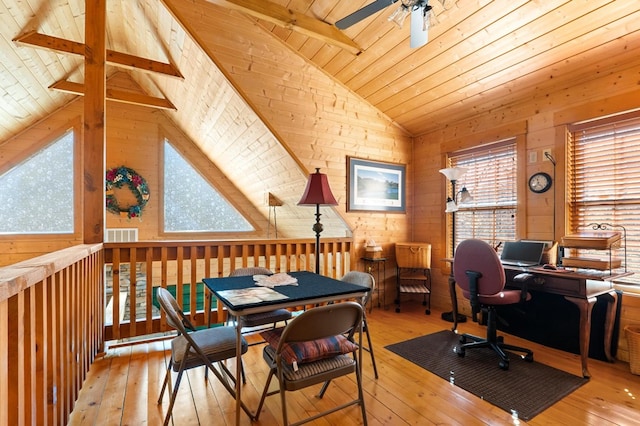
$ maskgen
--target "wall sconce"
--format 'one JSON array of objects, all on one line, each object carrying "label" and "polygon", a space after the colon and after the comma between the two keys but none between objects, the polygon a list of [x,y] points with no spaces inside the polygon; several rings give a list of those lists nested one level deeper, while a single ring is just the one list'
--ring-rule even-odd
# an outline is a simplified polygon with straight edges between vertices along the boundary
[{"label": "wall sconce", "polygon": [[316,222],[312,228],[316,235],[315,258],[315,273],[320,274],[320,234],[323,230],[323,226],[320,222],[320,205],[339,205],[332,193],[328,183],[327,175],[319,172],[320,168],[316,168],[316,172],[310,175],[307,184],[305,191],[298,205],[316,205]]}]

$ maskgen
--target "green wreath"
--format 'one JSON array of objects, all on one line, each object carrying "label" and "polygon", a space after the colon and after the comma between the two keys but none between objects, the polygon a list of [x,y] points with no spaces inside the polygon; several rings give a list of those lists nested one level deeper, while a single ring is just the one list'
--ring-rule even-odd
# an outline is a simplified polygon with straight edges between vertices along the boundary
[{"label": "green wreath", "polygon": [[[149,190],[146,180],[138,174],[132,169],[122,166],[108,170],[106,174],[105,188],[106,198],[106,209],[111,212],[120,216],[129,218],[140,217],[143,210],[149,199]],[[127,185],[136,198],[137,204],[127,207],[120,206],[114,193],[114,188],[120,188]]]}]

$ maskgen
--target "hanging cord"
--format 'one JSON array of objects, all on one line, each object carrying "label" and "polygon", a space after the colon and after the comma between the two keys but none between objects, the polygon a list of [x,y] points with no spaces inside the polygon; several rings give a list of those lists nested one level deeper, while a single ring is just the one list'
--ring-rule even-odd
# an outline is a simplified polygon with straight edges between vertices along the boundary
[{"label": "hanging cord", "polygon": [[556,161],[552,155],[548,152],[544,152],[545,157],[552,163],[553,167],[553,177],[552,175],[553,183],[553,237],[553,241],[556,242],[556,188],[557,184],[556,179]]}]

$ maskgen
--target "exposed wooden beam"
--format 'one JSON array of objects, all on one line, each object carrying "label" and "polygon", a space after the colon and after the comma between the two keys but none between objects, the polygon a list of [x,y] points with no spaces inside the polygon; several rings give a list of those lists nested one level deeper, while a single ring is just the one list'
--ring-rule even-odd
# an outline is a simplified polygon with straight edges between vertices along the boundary
[{"label": "exposed wooden beam", "polygon": [[[180,72],[173,64],[161,62],[107,49],[106,52],[106,59],[108,64],[131,69],[136,69],[148,72],[158,73],[183,79],[184,77]],[[86,52],[85,44],[31,31],[17,37],[12,41],[59,52],[85,56]]]},{"label": "exposed wooden beam", "polygon": [[87,90],[84,100],[84,108],[82,150],[83,166],[82,195],[83,208],[80,213],[83,217],[82,223],[84,244],[100,243],[104,241],[105,207],[105,190],[104,179],[105,173],[106,127],[105,111],[106,65],[105,51],[106,37],[106,0],[86,0],[85,5],[86,13],[85,32],[86,48],[83,55]]},{"label": "exposed wooden beam", "polygon": [[347,50],[357,55],[363,50],[352,40],[334,26],[321,20],[315,19],[287,8],[271,2],[263,0],[206,0],[212,3],[226,8],[240,11],[254,17],[270,22],[274,24],[300,33]]},{"label": "exposed wooden beam", "polygon": [[[106,88],[106,100],[137,105],[152,107],[162,109],[173,110],[177,109],[172,102],[165,98],[161,98],[140,94],[133,93],[120,90]],[[85,95],[85,84],[72,82],[66,80],[62,80],[55,83],[48,88],[78,95]]]}]

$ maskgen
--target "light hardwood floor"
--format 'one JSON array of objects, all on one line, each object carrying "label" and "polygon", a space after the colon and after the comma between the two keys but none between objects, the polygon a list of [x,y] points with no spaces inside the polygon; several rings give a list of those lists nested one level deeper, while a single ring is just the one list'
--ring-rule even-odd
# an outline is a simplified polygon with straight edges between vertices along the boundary
[{"label": "light hardwood floor", "polygon": [[[590,359],[589,366],[592,377],[589,382],[528,422],[514,420],[511,415],[384,349],[386,345],[448,328],[452,325],[440,319],[440,312],[434,311],[428,317],[419,301],[403,301],[402,312],[397,314],[391,305],[386,310],[375,307],[368,316],[380,378],[374,378],[369,355],[364,353],[363,371],[366,408],[370,425],[508,425],[519,424],[542,425],[640,425],[640,377],[630,373],[628,364],[619,361],[611,363]],[[70,425],[160,425],[169,401],[167,396],[161,405],[156,404],[165,369],[169,340],[161,342],[112,347],[92,365],[70,419]],[[205,381],[203,368],[189,370],[181,386],[174,411],[174,425],[234,425],[234,402],[216,379]],[[333,404],[352,396],[356,390],[353,378],[343,378],[333,381],[323,400],[316,399],[317,387],[288,394],[290,420],[294,421],[319,408]],[[247,381],[243,389],[243,399],[252,410],[257,406],[267,372],[262,356],[262,345],[252,346],[244,357]],[[511,342],[534,349],[536,361],[576,374],[580,374],[579,356],[546,347],[514,337],[505,336]],[[259,422],[252,423],[243,413],[242,425],[281,425],[279,396],[268,397]],[[318,425],[353,425],[362,424],[358,407],[352,407],[311,423]],[[468,321],[458,327],[461,332],[483,333],[484,328]],[[500,372],[496,362],[496,375]]]}]

